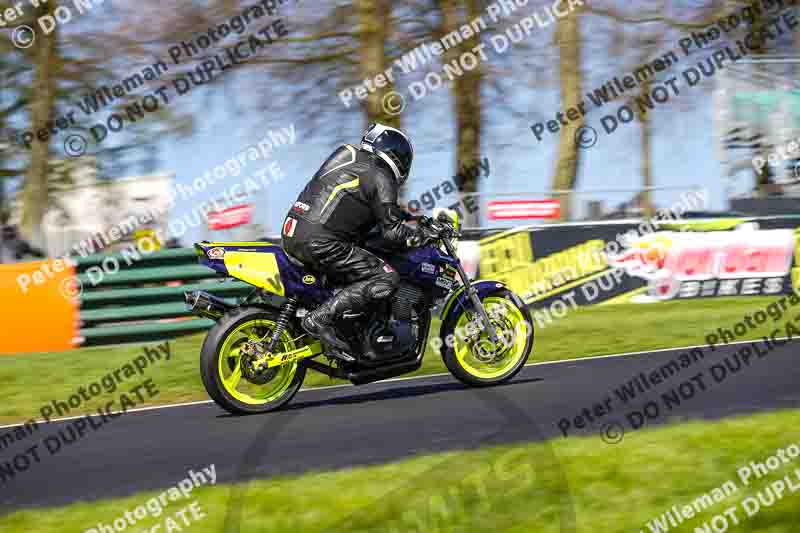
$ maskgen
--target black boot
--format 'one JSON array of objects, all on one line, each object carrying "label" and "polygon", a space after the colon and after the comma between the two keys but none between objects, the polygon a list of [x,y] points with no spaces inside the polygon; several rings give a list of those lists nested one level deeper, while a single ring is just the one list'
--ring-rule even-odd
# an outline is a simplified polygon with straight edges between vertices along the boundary
[{"label": "black boot", "polygon": [[306,316],[302,322],[302,326],[308,333],[317,338],[327,345],[346,354],[356,355],[349,343],[337,335],[334,320],[338,317],[342,316],[344,312],[363,308],[366,302],[362,295],[364,291],[365,283],[360,282],[343,289],[338,292],[330,299],[322,304]]},{"label": "black boot", "polygon": [[316,317],[317,311],[307,314],[301,324],[304,330],[311,335],[319,340],[324,344],[346,354],[350,354],[352,350],[349,344],[344,340],[339,338],[336,334],[335,327],[332,322],[326,322]]}]

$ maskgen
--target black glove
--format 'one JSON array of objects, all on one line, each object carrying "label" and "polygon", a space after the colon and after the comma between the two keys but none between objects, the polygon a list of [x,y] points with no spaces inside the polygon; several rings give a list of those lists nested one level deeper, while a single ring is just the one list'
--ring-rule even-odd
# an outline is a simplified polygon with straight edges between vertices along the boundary
[{"label": "black glove", "polygon": [[425,225],[419,225],[416,230],[416,232],[407,242],[408,247],[412,248],[423,247],[438,241],[438,234]]},{"label": "black glove", "polygon": [[424,246],[425,238],[424,234],[419,230],[412,235],[412,236],[407,239],[406,244],[408,248],[416,248]]}]

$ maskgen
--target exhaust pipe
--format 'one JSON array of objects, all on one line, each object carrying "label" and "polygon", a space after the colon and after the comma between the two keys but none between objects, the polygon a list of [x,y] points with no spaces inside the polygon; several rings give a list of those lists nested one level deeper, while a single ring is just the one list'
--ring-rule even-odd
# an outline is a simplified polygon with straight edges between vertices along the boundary
[{"label": "exhaust pipe", "polygon": [[211,319],[215,321],[219,320],[223,315],[235,307],[235,306],[220,298],[203,291],[184,291],[184,298],[187,306],[192,313],[202,317]]}]

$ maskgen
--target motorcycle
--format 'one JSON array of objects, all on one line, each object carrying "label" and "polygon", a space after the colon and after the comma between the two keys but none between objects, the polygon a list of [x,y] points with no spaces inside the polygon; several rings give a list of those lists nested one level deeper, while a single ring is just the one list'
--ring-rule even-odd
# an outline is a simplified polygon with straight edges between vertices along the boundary
[{"label": "motorcycle", "polygon": [[[362,245],[389,263],[401,276],[401,284],[394,294],[364,313],[344,313],[337,324],[337,331],[359,354],[327,350],[319,340],[310,337],[300,326],[303,316],[334,294],[326,278],[289,257],[281,247],[261,242],[196,242],[197,261],[218,273],[250,283],[255,289],[237,305],[203,291],[185,291],[185,302],[194,314],[215,320],[202,345],[200,360],[201,379],[210,397],[223,408],[235,414],[269,412],[285,406],[301,387],[308,369],[359,385],[407,374],[420,368],[428,345],[433,307],[441,305],[439,339],[430,343],[434,352],[438,349],[448,370],[460,381],[471,386],[490,386],[510,380],[525,366],[533,345],[533,327],[529,312],[519,297],[498,281],[470,281],[454,249],[460,235],[458,217],[442,212],[436,219],[421,217],[415,218],[426,237],[426,246],[397,253],[370,239]],[[368,351],[373,357],[362,357]]]}]

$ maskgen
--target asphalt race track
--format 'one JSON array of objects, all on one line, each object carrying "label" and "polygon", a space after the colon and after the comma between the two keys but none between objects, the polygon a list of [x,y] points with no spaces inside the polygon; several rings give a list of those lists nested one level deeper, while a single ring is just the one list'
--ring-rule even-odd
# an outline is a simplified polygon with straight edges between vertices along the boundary
[{"label": "asphalt race track", "polygon": [[[687,419],[710,419],[768,410],[800,407],[800,367],[797,363],[798,342],[790,342],[761,357],[754,355],[735,373],[721,374],[726,356],[731,369],[737,367],[735,353],[751,344],[737,344],[703,352],[704,357],[672,373],[659,385],[625,404],[614,391],[640,373],[650,375],[689,350],[674,350],[528,366],[508,385],[486,389],[467,389],[449,375],[373,384],[360,387],[339,387],[299,392],[288,409],[273,414],[235,417],[208,403],[145,411],[122,416],[51,455],[45,450],[44,439],[67,426],[68,421],[39,426],[41,430],[1,451],[0,464],[38,443],[41,461],[0,486],[0,514],[34,505],[60,505],[81,500],[125,496],[142,490],[167,488],[186,476],[186,471],[216,464],[217,484],[247,478],[383,463],[415,455],[457,449],[468,449],[504,442],[529,441],[564,436],[559,426],[569,420],[569,434],[596,433],[599,447],[620,438],[636,438],[637,432],[627,414],[652,400],[660,411],[645,426]],[[597,415],[597,404],[612,411]],[[663,395],[673,398],[668,408]],[[589,424],[584,408],[595,421]]]}]

